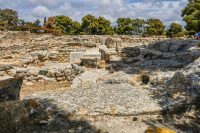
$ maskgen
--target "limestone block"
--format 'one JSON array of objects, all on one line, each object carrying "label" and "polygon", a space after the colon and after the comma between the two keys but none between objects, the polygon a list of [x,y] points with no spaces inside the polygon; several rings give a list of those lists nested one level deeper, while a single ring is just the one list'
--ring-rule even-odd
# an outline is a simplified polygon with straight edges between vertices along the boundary
[{"label": "limestone block", "polygon": [[84,53],[82,52],[71,52],[70,55],[70,63],[73,64],[79,63],[78,64],[81,62],[81,58],[85,57],[84,56]]}]

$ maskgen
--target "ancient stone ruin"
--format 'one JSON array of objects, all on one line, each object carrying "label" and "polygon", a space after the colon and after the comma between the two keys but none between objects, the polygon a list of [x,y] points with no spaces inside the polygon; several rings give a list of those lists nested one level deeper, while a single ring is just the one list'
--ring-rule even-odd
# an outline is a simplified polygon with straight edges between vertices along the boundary
[{"label": "ancient stone ruin", "polygon": [[197,100],[199,96],[200,83],[200,65],[199,60],[200,58],[199,41],[190,39],[170,39],[162,37],[146,37],[146,38],[131,36],[90,36],[86,35],[80,36],[54,36],[49,34],[39,35],[33,34],[26,32],[0,32],[0,124],[0,132],[10,133],[15,132],[20,133],[31,132],[59,132],[82,133],[128,132],[137,130],[137,132],[144,132],[154,121],[153,125],[167,127],[179,132],[199,132],[200,128],[190,123],[200,124],[195,121],[199,114]]}]

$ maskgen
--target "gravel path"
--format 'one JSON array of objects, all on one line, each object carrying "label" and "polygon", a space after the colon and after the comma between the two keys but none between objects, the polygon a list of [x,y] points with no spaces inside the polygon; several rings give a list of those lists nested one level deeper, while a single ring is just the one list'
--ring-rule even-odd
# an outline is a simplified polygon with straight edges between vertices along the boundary
[{"label": "gravel path", "polygon": [[78,115],[95,115],[99,114],[116,115],[124,116],[125,115],[136,115],[141,114],[154,113],[160,111],[161,109],[158,103],[155,99],[152,99],[151,95],[148,89],[134,87],[129,84],[128,81],[131,76],[122,72],[118,72],[113,74],[109,74],[106,70],[92,69],[94,70],[88,70],[81,75],[75,78],[72,85],[71,84],[71,89],[67,90],[59,91],[49,91],[42,93],[33,94],[31,97],[34,98],[51,99],[57,106],[63,110],[67,110],[68,112],[77,114]]}]

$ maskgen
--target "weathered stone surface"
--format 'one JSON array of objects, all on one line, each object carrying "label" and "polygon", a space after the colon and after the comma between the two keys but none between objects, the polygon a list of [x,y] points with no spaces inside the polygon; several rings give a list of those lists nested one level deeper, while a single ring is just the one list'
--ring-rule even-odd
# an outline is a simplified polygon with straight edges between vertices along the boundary
[{"label": "weathered stone surface", "polygon": [[188,41],[182,40],[184,41],[176,40],[168,40],[160,42],[159,42],[148,46],[150,47],[148,48],[158,50],[162,52],[167,52],[171,53],[182,52],[187,51],[187,50],[190,46],[192,42],[193,41]]},{"label": "weathered stone surface", "polygon": [[55,74],[56,77],[64,77],[64,72],[56,71]]},{"label": "weathered stone surface", "polygon": [[60,52],[56,51],[50,51],[48,54],[48,58],[54,60],[58,58],[58,53]]},{"label": "weathered stone surface", "polygon": [[165,85],[166,85],[167,89],[169,89],[169,92],[173,93],[182,92],[187,91],[185,90],[190,89],[188,88],[192,85],[190,81],[186,78],[184,74],[180,72],[176,72],[172,78],[168,81],[167,82]]},{"label": "weathered stone surface", "polygon": [[21,90],[22,82],[23,82],[22,79],[15,78],[11,77],[3,77],[1,78],[0,79],[0,102],[4,101],[15,100],[19,100],[20,90]]},{"label": "weathered stone surface", "polygon": [[44,69],[40,69],[38,74],[41,75],[47,75],[48,71],[48,68],[42,68]]},{"label": "weathered stone surface", "polygon": [[84,68],[82,68],[82,67],[75,64],[72,64],[72,69],[75,75],[79,74],[83,72],[84,72]]},{"label": "weathered stone surface", "polygon": [[82,65],[88,68],[97,68],[99,63],[99,60],[96,58],[84,58],[82,59],[81,60],[81,65]]},{"label": "weathered stone surface", "polygon": [[64,72],[65,76],[70,76],[72,74],[72,70],[70,69],[65,69]]},{"label": "weathered stone surface", "polygon": [[34,58],[31,56],[24,56],[24,58],[23,56],[21,60],[22,64],[30,64],[35,62],[35,58]]},{"label": "weathered stone surface", "polygon": [[47,55],[47,50],[38,50],[40,51],[35,51],[31,53],[31,56],[34,58],[38,58],[40,60],[44,60],[44,59]]},{"label": "weathered stone surface", "polygon": [[0,71],[6,71],[12,68],[13,66],[10,64],[0,64]]},{"label": "weathered stone surface", "polygon": [[93,48],[91,47],[96,47],[97,45],[95,43],[91,42],[87,43],[85,43],[84,46],[86,47]]},{"label": "weathered stone surface", "polygon": [[81,61],[81,58],[83,58],[84,54],[83,52],[71,52],[70,55],[70,62],[71,64],[75,64],[78,63],[78,65]]},{"label": "weathered stone surface", "polygon": [[105,49],[100,49],[101,56],[101,60],[104,60],[109,62],[110,60],[110,56],[107,50],[108,49],[103,48]]},{"label": "weathered stone surface", "polygon": [[135,57],[139,55],[141,51],[139,47],[127,47],[122,50],[122,54],[124,54],[124,56],[129,57]]},{"label": "weathered stone surface", "polygon": [[133,63],[135,63],[135,66],[141,68],[147,69],[158,68],[173,68],[178,69],[176,68],[181,68],[191,63],[199,57],[200,57],[200,53],[199,50],[195,49],[195,42],[191,41],[182,41],[168,40],[166,41],[157,43],[144,47],[131,47],[125,48],[122,50],[122,54],[124,62],[128,64]]},{"label": "weathered stone surface", "polygon": [[38,76],[39,72],[39,69],[37,68],[31,67],[33,68],[28,68],[28,70],[26,74],[26,76]]},{"label": "weathered stone surface", "polygon": [[108,37],[105,42],[105,45],[109,48],[113,48],[120,47],[121,46],[121,42],[122,42],[121,38],[116,38]]}]

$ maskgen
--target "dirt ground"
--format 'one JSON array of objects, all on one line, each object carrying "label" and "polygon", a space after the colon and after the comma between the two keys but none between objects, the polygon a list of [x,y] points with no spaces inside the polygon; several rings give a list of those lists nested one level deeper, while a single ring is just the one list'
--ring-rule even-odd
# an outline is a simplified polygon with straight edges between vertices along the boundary
[{"label": "dirt ground", "polygon": [[35,84],[31,85],[27,85],[23,84],[20,94],[20,100],[23,100],[25,97],[37,92],[42,92],[50,90],[56,90],[60,88],[64,89],[62,88],[68,89],[69,86],[70,88],[70,83],[68,82],[42,82]]}]

